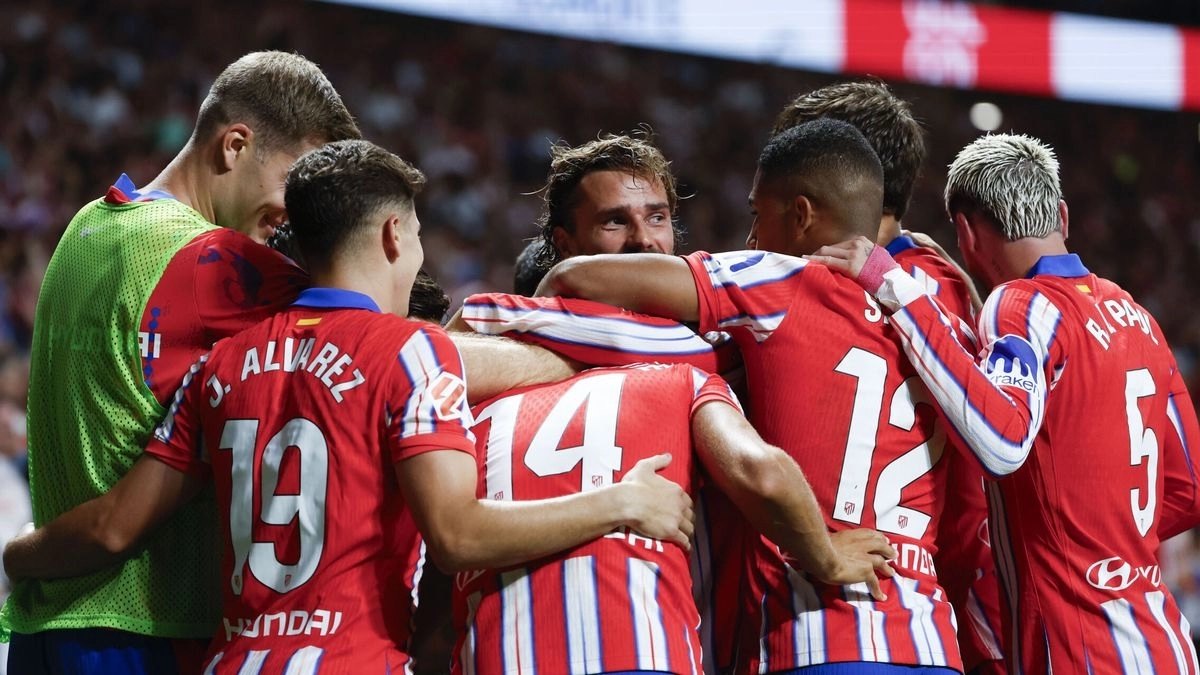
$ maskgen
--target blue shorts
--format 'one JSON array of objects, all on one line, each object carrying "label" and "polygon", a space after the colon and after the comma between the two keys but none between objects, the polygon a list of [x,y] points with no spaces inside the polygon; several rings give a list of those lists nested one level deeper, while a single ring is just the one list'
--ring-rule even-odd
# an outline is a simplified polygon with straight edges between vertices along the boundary
[{"label": "blue shorts", "polygon": [[32,634],[12,633],[7,672],[16,675],[84,675],[118,673],[132,675],[189,675],[200,672],[208,640],[179,640],[148,636],[106,628],[50,630]]},{"label": "blue shorts", "polygon": [[775,671],[770,675],[960,675],[959,671],[951,668],[934,666],[916,666],[869,662],[843,662],[804,667],[783,671]]}]

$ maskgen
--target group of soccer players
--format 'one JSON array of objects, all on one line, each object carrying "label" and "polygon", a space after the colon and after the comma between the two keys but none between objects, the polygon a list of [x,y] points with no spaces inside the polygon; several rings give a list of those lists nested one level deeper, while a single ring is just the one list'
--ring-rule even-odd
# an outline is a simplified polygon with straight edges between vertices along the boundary
[{"label": "group of soccer players", "polygon": [[[1188,626],[1156,571],[1159,541],[1200,523],[1196,415],[1166,341],[1151,315],[1111,282],[1095,277],[1064,247],[1069,222],[1052,150],[1026,135],[985,136],[965,148],[950,168],[945,197],[968,272],[994,290],[980,304],[967,275],[931,242],[900,227],[925,149],[908,105],[877,82],[850,82],[799,95],[781,114],[748,191],[753,222],[745,251],[676,256],[675,184],[667,160],[647,140],[619,135],[553,151],[540,243],[517,273],[538,298],[498,294],[470,297],[447,331],[409,316],[422,253],[414,200],[425,179],[413,165],[360,138],[351,116],[318,67],[297,55],[261,51],[234,62],[215,81],[187,146],[156,180],[140,188],[124,176],[72,220],[47,270],[35,325],[29,411],[30,470],[37,529],[10,543],[3,558],[15,589],[0,618],[12,635],[10,672],[283,673],[355,672],[570,673],[1052,673],[1199,672]],[[300,266],[262,243],[287,219]],[[451,607],[455,645],[437,644],[442,621],[433,609]]]}]

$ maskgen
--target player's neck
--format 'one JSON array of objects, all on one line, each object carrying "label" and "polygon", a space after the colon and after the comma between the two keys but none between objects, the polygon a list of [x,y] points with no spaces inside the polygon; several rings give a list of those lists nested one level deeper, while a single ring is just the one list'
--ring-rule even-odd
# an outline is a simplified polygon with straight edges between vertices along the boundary
[{"label": "player's neck", "polygon": [[1005,243],[1003,247],[1002,261],[1006,279],[1000,281],[1025,277],[1029,271],[1042,257],[1068,254],[1062,234],[1054,233],[1043,238],[1028,237]]},{"label": "player's neck", "polygon": [[208,222],[216,224],[212,198],[211,181],[205,167],[201,165],[201,159],[193,149],[189,141],[189,146],[179,153],[158,176],[141,189],[142,191],[159,190],[169,193],[178,201],[201,214]]},{"label": "player's neck", "polygon": [[391,278],[386,270],[381,270],[360,262],[357,266],[334,263],[324,268],[311,267],[309,271],[312,286],[317,287],[335,288],[357,292],[368,296],[385,312],[391,312],[394,298],[390,287],[385,281]]},{"label": "player's neck", "polygon": [[900,222],[894,215],[885,213],[881,219],[876,239],[876,243],[882,246],[886,246],[902,234],[902,230]]}]

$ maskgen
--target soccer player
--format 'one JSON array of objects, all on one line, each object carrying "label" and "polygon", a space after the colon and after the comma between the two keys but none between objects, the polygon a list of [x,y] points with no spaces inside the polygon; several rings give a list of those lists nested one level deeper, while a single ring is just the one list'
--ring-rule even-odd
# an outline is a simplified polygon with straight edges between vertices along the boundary
[{"label": "soccer player", "polygon": [[[283,184],[287,170],[301,153],[327,141],[359,137],[358,129],[330,82],[316,65],[296,54],[258,51],[235,61],[217,77],[201,107],[191,139],[159,176],[140,189],[123,174],[103,197],[84,206],[66,229],[46,270],[34,325],[28,411],[29,470],[35,522],[42,523],[110,489],[137,459],[189,366],[216,341],[258,321],[290,303],[305,283],[305,275],[290,261],[261,244],[284,219]],[[211,590],[217,575],[212,500],[208,496],[184,508],[119,568],[78,578],[16,583],[0,618],[13,635],[10,659],[14,673],[175,672],[176,650],[199,658],[218,618],[219,605]],[[173,642],[169,638],[203,639]]]},{"label": "soccer player", "polygon": [[944,490],[945,465],[940,462],[945,436],[929,398],[877,305],[857,287],[821,266],[785,254],[806,254],[851,232],[874,238],[882,212],[883,178],[878,158],[860,133],[845,122],[823,119],[796,126],[774,137],[762,151],[750,199],[754,220],[748,241],[761,250],[719,254],[699,252],[683,257],[634,255],[577,257],[554,267],[543,282],[543,292],[586,297],[684,321],[698,321],[701,330],[729,330],[743,351],[749,388],[751,421],[765,440],[786,450],[808,476],[829,528],[835,531],[867,526],[884,532],[899,551],[894,578],[882,582],[887,601],[873,601],[862,589],[830,587],[799,572],[766,540],[756,540],[747,571],[746,607],[755,636],[743,644],[741,671],[775,673],[814,666],[813,673],[837,672],[838,663],[852,663],[853,672],[949,672],[961,669],[951,610],[938,583],[931,559]]},{"label": "soccer player", "polygon": [[1057,162],[1050,147],[1029,136],[1001,134],[982,137],[964,148],[951,165],[944,197],[969,271],[995,287],[985,303],[978,322],[981,351],[968,353],[954,338],[943,313],[921,285],[895,268],[883,249],[861,239],[820,250],[814,257],[855,277],[889,309],[891,321],[954,432],[995,481],[989,485],[992,537],[1006,600],[1007,655],[1012,673],[1198,672],[1188,624],[1159,576],[1158,542],[1200,523],[1195,448],[1200,447],[1200,426],[1171,351],[1153,317],[1116,284],[1093,275],[1066,247],[1069,214],[1061,193]]},{"label": "soccer player", "polygon": [[620,481],[585,494],[539,503],[503,504],[475,500],[476,469],[461,361],[441,328],[402,319],[422,255],[412,198],[424,179],[416,169],[367,141],[330,143],[302,157],[288,175],[286,201],[290,221],[314,282],[288,309],[220,343],[193,367],[143,457],[110,492],[64,515],[6,548],[5,565],[15,575],[55,576],[82,572],[108,563],[190,497],[210,477],[216,489],[224,552],[221,567],[223,610],[205,667],[208,673],[404,671],[410,606],[423,532],[430,557],[448,571],[515,564],[591,540],[623,526],[686,548],[690,531],[690,501],[679,486],[653,473],[667,464],[662,454],[633,466]]},{"label": "soccer player", "polygon": [[[922,245],[902,231],[901,220],[907,211],[915,182],[925,157],[923,131],[906,101],[895,96],[883,82],[870,80],[837,83],[796,96],[778,115],[773,133],[822,117],[842,120],[855,126],[866,138],[880,159],[884,176],[883,216],[875,239],[907,273],[920,280],[951,314],[972,323],[979,298],[970,279],[938,247]],[[943,458],[949,464],[946,500],[935,559],[940,580],[955,609],[964,666],[969,675],[997,675],[1004,672],[1000,632],[1001,618],[999,589],[987,531],[987,505],[983,487],[983,473],[978,464],[955,452]]]},{"label": "soccer player", "polygon": [[[664,475],[693,490],[692,447],[706,474],[744,511],[751,521],[795,560],[794,564],[829,584],[865,583],[880,598],[876,571],[891,576],[887,561],[895,555],[881,534],[857,529],[835,547],[803,473],[784,452],[763,442],[746,420],[725,381],[687,365],[646,365],[592,369],[562,382],[512,391],[477,407],[475,432],[481,455],[479,496],[496,500],[527,500],[587,492],[611,483],[638,460],[668,451],[675,459]],[[588,544],[530,565],[459,575],[455,606],[462,630],[455,671],[485,675],[513,672],[596,673],[647,671],[699,674],[702,659],[687,553],[676,546],[620,530]]]}]

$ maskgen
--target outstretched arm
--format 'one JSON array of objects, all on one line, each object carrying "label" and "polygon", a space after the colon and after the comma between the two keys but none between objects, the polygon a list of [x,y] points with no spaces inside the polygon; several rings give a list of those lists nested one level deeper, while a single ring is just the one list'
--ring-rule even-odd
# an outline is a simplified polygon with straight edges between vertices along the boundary
[{"label": "outstretched arm", "polygon": [[882,534],[871,530],[857,530],[840,533],[837,546],[829,535],[823,515],[803,472],[785,452],[764,442],[737,408],[720,401],[701,404],[692,417],[693,442],[699,459],[714,482],[739,508],[758,529],[824,583],[841,585],[863,582],[875,598],[885,600],[877,575],[892,577],[895,571],[887,564],[897,554]]},{"label": "outstretched arm", "polygon": [[143,455],[109,492],[74,508],[34,531],[11,540],[4,550],[4,566],[9,578],[56,578],[82,575],[119,562],[140,540],[168,518],[200,490],[204,481],[176,469],[150,455]]},{"label": "outstretched arm", "polygon": [[538,288],[538,295],[579,297],[597,301],[642,313],[688,322],[696,322],[699,317],[699,300],[692,274],[684,258],[659,254],[605,254],[569,258],[551,269]]},{"label": "outstretched arm", "polygon": [[514,388],[559,381],[576,374],[580,368],[578,364],[567,357],[533,344],[524,343],[498,336],[491,336],[472,333],[451,333],[451,338],[461,357],[469,386],[467,392],[468,402],[474,405]]},{"label": "outstretched arm", "polygon": [[855,279],[892,312],[891,325],[899,332],[906,354],[935,398],[947,424],[991,476],[1006,476],[1021,467],[1027,458],[1044,419],[1048,388],[1057,358],[1050,352],[1059,349],[1053,338],[1062,313],[1043,295],[1024,287],[1002,286],[988,298],[980,315],[979,342],[986,347],[978,356],[968,349],[963,333],[955,329],[957,323],[917,281],[903,272],[883,248],[862,237],[832,246],[825,246],[809,257]]},{"label": "outstretched arm", "polygon": [[669,464],[670,455],[661,455],[638,462],[619,483],[583,493],[536,501],[497,501],[476,499],[477,466],[472,455],[448,449],[423,453],[396,463],[395,470],[402,492],[426,541],[432,559],[447,573],[476,569],[503,567],[543,557],[596,539],[623,525],[649,537],[670,541],[689,549],[693,517],[691,500],[681,487],[655,473]]}]

